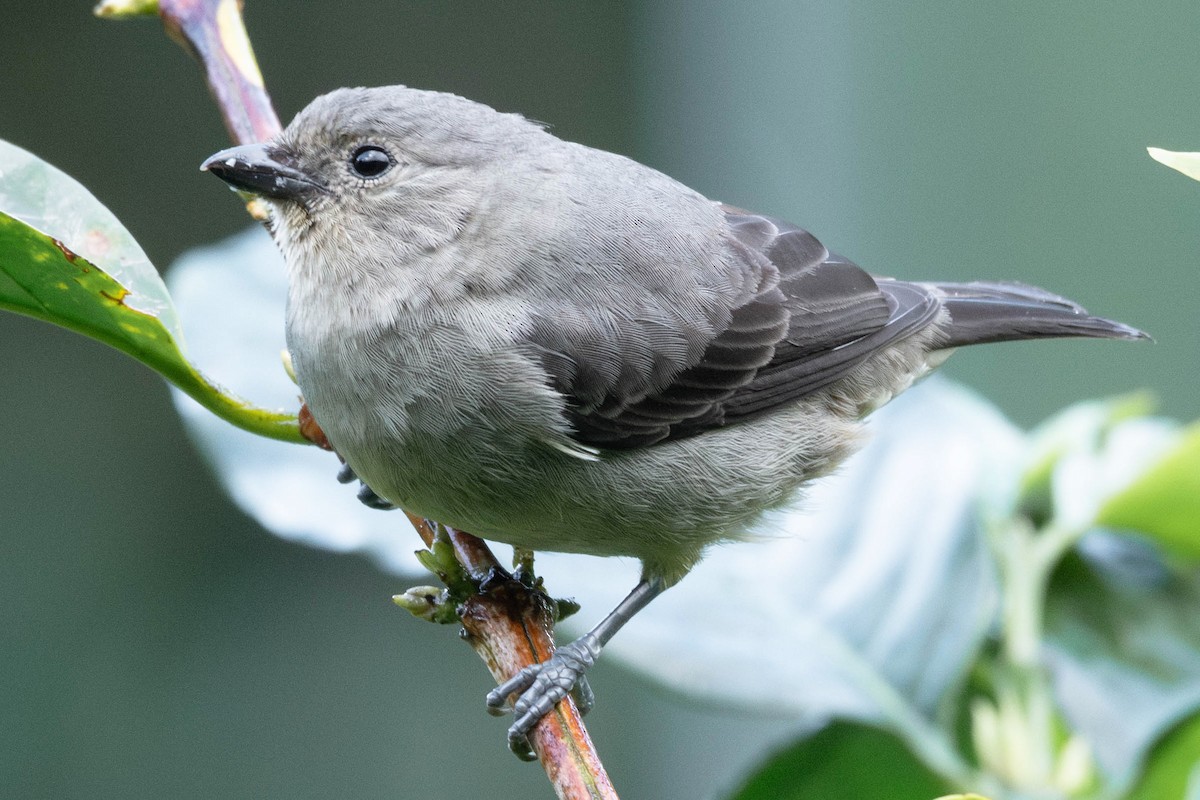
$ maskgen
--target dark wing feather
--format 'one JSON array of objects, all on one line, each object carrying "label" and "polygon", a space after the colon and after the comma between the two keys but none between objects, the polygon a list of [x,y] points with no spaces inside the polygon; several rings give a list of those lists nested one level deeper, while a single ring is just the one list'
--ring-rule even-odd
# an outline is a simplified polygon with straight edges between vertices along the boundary
[{"label": "dark wing feather", "polygon": [[733,422],[753,418],[833,383],[878,350],[926,325],[938,309],[937,300],[920,285],[876,280],[852,262],[828,252],[815,237],[800,228],[766,217],[727,207],[731,264],[746,290],[706,314],[711,328],[705,341],[694,341],[705,325],[687,327],[682,345],[679,330],[638,317],[634,334],[602,335],[592,326],[562,320],[561,314],[547,315],[531,336],[557,389],[568,397],[568,416],[579,442],[604,448],[632,448],[690,435]]}]

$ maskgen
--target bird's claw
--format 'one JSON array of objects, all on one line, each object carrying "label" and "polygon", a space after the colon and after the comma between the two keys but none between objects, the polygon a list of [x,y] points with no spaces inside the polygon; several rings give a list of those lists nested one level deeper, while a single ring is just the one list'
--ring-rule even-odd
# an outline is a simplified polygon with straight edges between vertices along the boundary
[{"label": "bird's claw", "polygon": [[594,695],[585,677],[585,673],[595,662],[601,648],[599,642],[593,634],[586,635],[557,650],[548,661],[526,667],[511,678],[488,693],[486,700],[489,713],[500,715],[507,712],[506,704],[509,696],[520,693],[511,710],[515,718],[508,730],[508,744],[513,753],[523,760],[532,760],[536,758],[528,739],[528,734],[545,715],[568,694],[572,695],[583,714],[594,705]]},{"label": "bird's claw", "polygon": [[370,508],[378,510],[392,510],[396,508],[394,504],[377,494],[366,484],[360,482],[360,488],[357,494],[359,501]]},{"label": "bird's claw", "polygon": [[[366,484],[359,480],[360,488],[357,494],[359,501],[370,508],[378,510],[391,510],[397,508],[394,504],[379,495]],[[349,464],[344,463],[336,476],[339,483],[347,484],[359,479]]]}]

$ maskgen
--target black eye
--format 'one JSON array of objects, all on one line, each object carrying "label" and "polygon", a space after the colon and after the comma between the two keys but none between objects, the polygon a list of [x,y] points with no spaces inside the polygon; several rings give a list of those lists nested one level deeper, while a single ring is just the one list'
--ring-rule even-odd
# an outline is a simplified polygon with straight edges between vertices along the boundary
[{"label": "black eye", "polygon": [[353,170],[363,178],[372,178],[380,176],[392,166],[392,160],[386,151],[379,147],[370,145],[361,147],[354,151],[350,161]]}]

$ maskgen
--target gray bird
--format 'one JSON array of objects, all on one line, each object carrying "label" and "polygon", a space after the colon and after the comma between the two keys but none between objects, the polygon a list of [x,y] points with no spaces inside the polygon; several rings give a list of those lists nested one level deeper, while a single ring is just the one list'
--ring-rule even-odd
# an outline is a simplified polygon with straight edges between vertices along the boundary
[{"label": "gray bird", "polygon": [[202,166],[233,186],[265,197],[272,210],[272,233],[288,265],[287,341],[303,396],[328,439],[367,488],[410,512],[520,548],[639,558],[643,579],[614,611],[587,634],[489,693],[487,703],[495,711],[517,694],[508,742],[528,757],[527,732],[577,684],[611,636],[640,609],[687,573],[712,543],[743,537],[763,512],[791,502],[804,484],[831,471],[859,445],[861,420],[963,345],[1043,337],[1148,338],[1131,327],[1090,315],[1078,305],[1037,288],[1009,283],[917,283],[874,277],[791,223],[719,204],[639,162],[558,139],[536,123],[451,94],[397,87],[340,89],[315,100],[272,142],[222,150]]}]

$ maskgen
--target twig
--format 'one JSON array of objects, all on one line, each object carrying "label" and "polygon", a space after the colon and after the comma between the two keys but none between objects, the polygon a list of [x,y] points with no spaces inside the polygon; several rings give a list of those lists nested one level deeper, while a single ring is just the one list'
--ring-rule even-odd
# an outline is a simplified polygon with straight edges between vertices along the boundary
[{"label": "twig", "polygon": [[[499,685],[528,665],[548,659],[554,651],[553,626],[555,616],[544,594],[513,580],[505,580],[483,592],[468,597],[459,611],[468,642],[484,662]],[[568,696],[534,728],[530,741],[560,800],[617,800],[617,796],[584,725],[575,702]],[[459,562],[476,582],[503,570],[484,540],[408,513],[409,520],[428,547],[438,538],[438,527],[445,531]]]},{"label": "twig", "polygon": [[[468,635],[468,641],[483,660],[498,683],[508,680],[527,665],[548,659],[554,651],[552,631],[554,616],[545,595],[510,579],[500,587],[469,597],[460,610],[463,627]],[[583,724],[581,716],[569,695],[543,718],[531,733],[530,741],[559,798],[574,800],[616,800],[617,796]]]},{"label": "twig", "polygon": [[[245,28],[240,0],[105,0],[95,9],[98,15],[108,17],[140,16],[158,13],[168,34],[198,60],[233,141],[238,144],[266,141],[282,129],[268,95]],[[554,615],[545,595],[514,580],[501,580],[484,592],[467,597],[459,612],[468,640],[499,684],[529,665],[547,659],[554,652],[553,629]],[[537,725],[529,738],[560,800],[618,800],[573,701],[568,696]],[[476,584],[506,572],[483,540],[464,532],[444,528],[458,560]],[[302,433],[315,444],[331,450],[321,429],[302,405]],[[411,514],[407,516],[428,547],[437,539],[437,524]],[[266,219],[261,206],[251,201],[247,208],[256,219]]]}]

